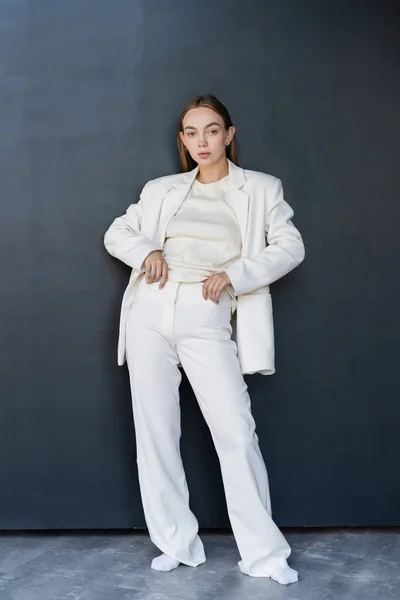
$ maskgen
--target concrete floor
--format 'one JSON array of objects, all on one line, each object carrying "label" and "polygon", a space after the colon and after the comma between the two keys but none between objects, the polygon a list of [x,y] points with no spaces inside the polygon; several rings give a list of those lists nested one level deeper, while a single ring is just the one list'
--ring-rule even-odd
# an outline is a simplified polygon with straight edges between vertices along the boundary
[{"label": "concrete floor", "polygon": [[84,531],[64,532],[0,532],[0,600],[7,600],[262,600],[272,599],[299,600],[400,600],[400,528],[380,528],[306,529],[282,529],[292,548],[289,564],[299,572],[299,582],[284,587],[268,578],[251,578],[240,573],[237,562],[240,558],[231,532],[200,531],[208,561],[196,568],[181,566],[171,573],[159,573],[150,569],[151,559],[159,553],[144,531],[88,532]]}]

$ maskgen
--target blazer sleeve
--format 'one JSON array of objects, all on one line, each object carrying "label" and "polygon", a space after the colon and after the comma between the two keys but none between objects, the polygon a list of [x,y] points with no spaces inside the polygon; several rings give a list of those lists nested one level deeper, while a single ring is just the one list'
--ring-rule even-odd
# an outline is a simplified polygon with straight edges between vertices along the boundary
[{"label": "blazer sleeve", "polygon": [[142,266],[144,261],[151,251],[163,249],[157,241],[148,238],[141,233],[141,226],[144,207],[144,199],[147,192],[147,183],[142,190],[138,202],[130,205],[127,209],[125,215],[116,218],[106,232],[104,238],[104,244],[107,250],[113,257],[117,258],[132,268],[140,272],[145,270]]},{"label": "blazer sleeve", "polygon": [[261,287],[272,283],[288,273],[303,261],[305,256],[305,249],[301,235],[292,222],[294,211],[284,199],[282,181],[277,177],[266,212],[265,230],[268,246],[251,258],[242,258],[236,261],[226,269],[236,295],[244,294]]}]

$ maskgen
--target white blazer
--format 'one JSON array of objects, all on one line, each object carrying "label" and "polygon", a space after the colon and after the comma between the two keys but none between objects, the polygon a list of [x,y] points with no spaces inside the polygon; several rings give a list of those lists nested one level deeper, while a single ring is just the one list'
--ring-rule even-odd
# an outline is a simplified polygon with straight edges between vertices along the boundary
[{"label": "white blazer", "polygon": [[[275,373],[273,313],[269,285],[289,272],[304,260],[305,252],[302,237],[292,222],[293,210],[284,199],[281,180],[273,175],[241,168],[227,158],[229,167],[230,201],[236,213],[240,228],[242,240],[241,257],[226,269],[237,297],[237,308],[232,318],[233,338],[236,342],[242,374],[259,373],[269,375]],[[141,267],[144,260],[151,251],[163,249],[167,224],[185,199],[200,167],[196,166],[192,171],[159,177],[146,183],[137,202],[128,207],[126,214],[115,219],[105,234],[104,243],[108,252],[132,268],[131,276],[122,301],[118,347],[118,364],[123,365],[126,358],[125,332],[128,313],[135,300],[137,286],[145,271]]]}]

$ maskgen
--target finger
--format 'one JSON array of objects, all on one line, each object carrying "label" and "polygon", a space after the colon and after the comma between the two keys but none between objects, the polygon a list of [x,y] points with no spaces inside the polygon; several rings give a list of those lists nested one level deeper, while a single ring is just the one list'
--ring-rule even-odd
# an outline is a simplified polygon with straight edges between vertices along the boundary
[{"label": "finger", "polygon": [[218,281],[215,294],[216,300],[219,304],[220,297],[223,290],[225,286],[225,283],[223,279],[219,278]]},{"label": "finger", "polygon": [[216,281],[211,277],[210,277],[207,282],[206,292],[207,294],[207,298],[213,301],[214,301],[213,294],[214,281]]},{"label": "finger", "polygon": [[164,263],[165,262],[161,261],[158,266],[157,273],[157,281],[161,280],[161,279],[163,275]]},{"label": "finger", "polygon": [[208,278],[204,280],[203,281],[202,293],[204,300],[207,300],[207,286]]},{"label": "finger", "polygon": [[165,262],[164,261],[162,268],[162,273],[160,285],[159,287],[161,288],[164,287],[168,277],[168,264]]},{"label": "finger", "polygon": [[162,264],[161,262],[157,264],[156,267],[155,281],[159,281],[161,277],[162,273]]},{"label": "finger", "polygon": [[154,267],[152,262],[150,262],[149,266],[148,264],[147,277],[147,281],[148,283],[152,282],[154,275]]},{"label": "finger", "polygon": [[154,260],[151,266],[151,282],[153,282],[156,280],[157,268],[157,264]]},{"label": "finger", "polygon": [[223,282],[219,284],[217,291],[217,298],[218,304],[223,290],[224,288],[225,287]]},{"label": "finger", "polygon": [[214,286],[213,295],[214,302],[219,303],[219,293],[220,295],[219,289],[219,285],[218,282],[216,286]]},{"label": "finger", "polygon": [[216,287],[218,284],[218,282],[215,277],[211,282],[208,289],[208,295],[213,302],[216,302]]},{"label": "finger", "polygon": [[211,300],[213,300],[212,295],[212,286],[210,282],[207,287],[207,298]]},{"label": "finger", "polygon": [[151,269],[150,264],[146,266],[146,271],[145,275],[146,277],[146,282],[148,283],[150,279],[151,275]]}]

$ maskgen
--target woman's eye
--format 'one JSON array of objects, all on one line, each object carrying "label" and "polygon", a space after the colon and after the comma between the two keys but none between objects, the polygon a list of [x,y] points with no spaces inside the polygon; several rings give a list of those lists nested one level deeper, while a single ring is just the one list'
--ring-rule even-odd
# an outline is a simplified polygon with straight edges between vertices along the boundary
[{"label": "woman's eye", "polygon": [[[187,132],[188,137],[193,137],[195,134],[195,132]],[[209,133],[212,133],[213,134],[218,132],[218,130],[214,129],[210,130],[209,129]]]}]

